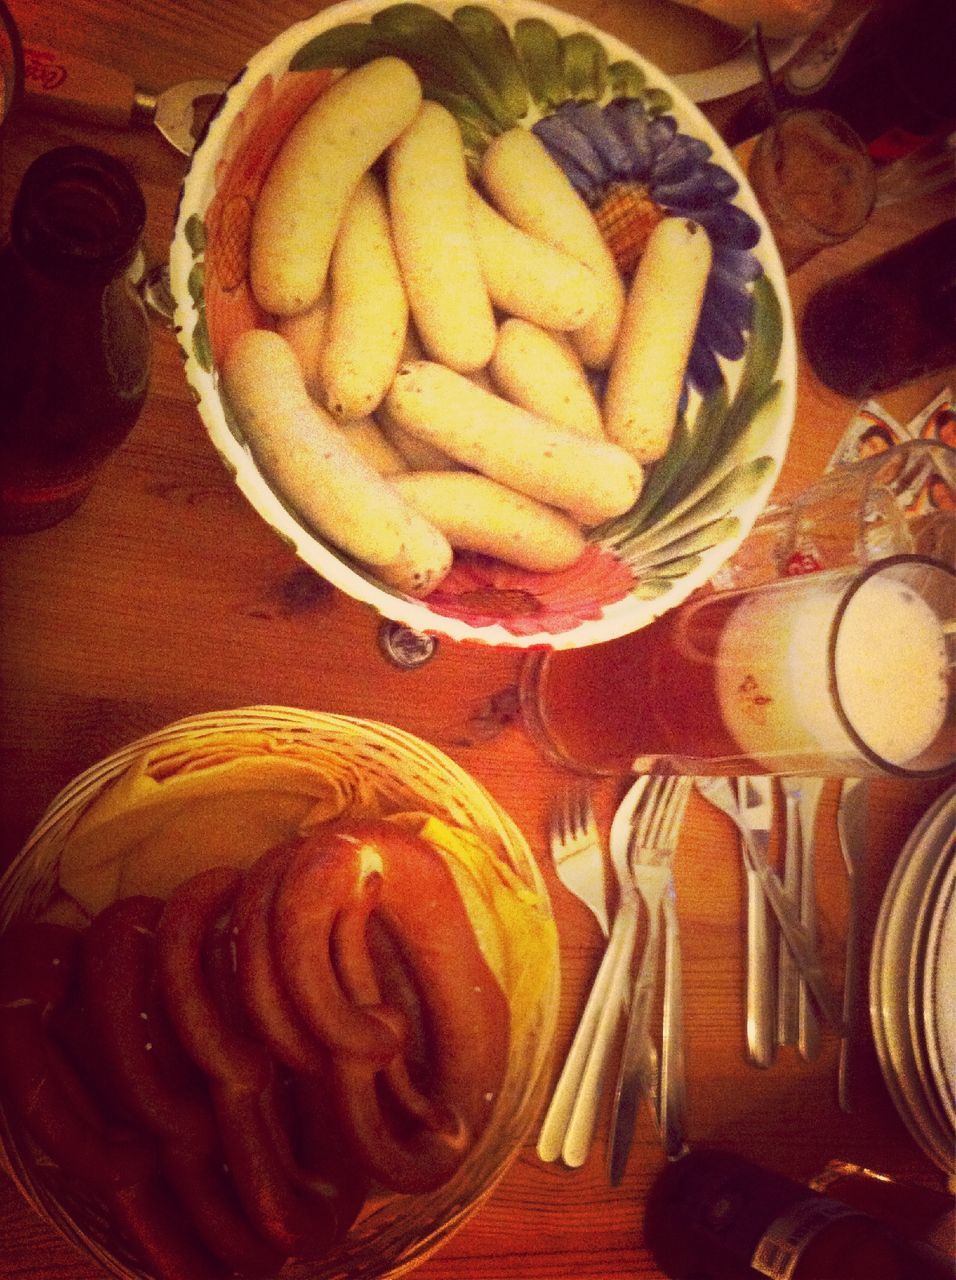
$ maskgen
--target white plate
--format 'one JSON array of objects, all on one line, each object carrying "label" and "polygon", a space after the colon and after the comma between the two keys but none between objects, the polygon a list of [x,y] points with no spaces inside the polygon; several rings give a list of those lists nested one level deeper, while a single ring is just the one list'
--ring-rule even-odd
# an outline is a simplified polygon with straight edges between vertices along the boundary
[{"label": "white plate", "polygon": [[914,954],[921,952],[916,926],[924,896],[946,846],[956,794],[956,786],[937,799],[917,824],[903,848],[886,889],[874,937],[870,971],[870,1006],[874,1042],[886,1084],[903,1122],[926,1154],[946,1173],[956,1172],[953,1129],[938,1113],[938,1106],[927,1094],[921,1078],[909,1022],[909,976]]},{"label": "white plate", "polygon": [[927,934],[922,1010],[926,1045],[934,1080],[951,1124],[956,1130],[956,858],[952,851],[955,838],[951,836],[949,864],[941,883]]}]

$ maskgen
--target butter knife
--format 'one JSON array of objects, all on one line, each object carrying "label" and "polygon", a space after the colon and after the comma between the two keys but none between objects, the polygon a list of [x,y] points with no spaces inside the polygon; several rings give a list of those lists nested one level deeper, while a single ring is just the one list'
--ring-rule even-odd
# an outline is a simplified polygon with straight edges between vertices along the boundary
[{"label": "butter knife", "polygon": [[[817,942],[815,854],[815,830],[819,803],[826,779],[815,777],[801,777],[799,781],[798,809],[800,848],[800,917],[813,943]],[[821,1047],[819,1022],[805,980],[800,980],[798,987],[798,1052],[805,1061],[812,1061],[819,1055]]]},{"label": "butter knife", "polygon": [[[746,1029],[748,1056],[755,1066],[766,1068],[772,1064],[776,1047],[776,994],[774,986],[774,961],[772,943],[773,928],[768,903],[756,871],[750,864],[742,845],[742,852],[746,885]],[[748,779],[739,778],[737,784],[740,803],[745,803],[747,781],[762,795],[765,805],[766,823],[770,823],[772,812],[772,796],[769,777]],[[781,941],[781,947],[793,963],[789,951]]]},{"label": "butter knife", "polygon": [[866,857],[869,787],[862,779],[847,779],[843,781],[837,814],[838,837],[848,876],[848,914],[843,999],[844,1032],[840,1043],[838,1073],[838,1099],[841,1110],[850,1114],[857,1109],[858,1060],[862,1041],[862,1027],[865,998],[863,967],[861,963],[861,893]]},{"label": "butter knife", "polygon": [[744,837],[744,850],[749,864],[756,874],[782,932],[796,958],[799,970],[806,981],[826,1022],[842,1034],[843,1026],[842,1010],[831,989],[817,952],[800,920],[795,904],[788,897],[768,858],[769,830],[754,830],[749,824],[749,788],[744,788],[748,798],[746,805],[738,805],[728,779],[723,777],[696,778],[696,786],[701,795],[721,810],[735,822]]}]

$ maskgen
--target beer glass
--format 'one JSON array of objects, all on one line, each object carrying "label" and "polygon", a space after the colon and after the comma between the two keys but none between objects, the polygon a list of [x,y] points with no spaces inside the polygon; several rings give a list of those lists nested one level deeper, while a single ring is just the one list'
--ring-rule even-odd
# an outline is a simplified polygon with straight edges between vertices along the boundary
[{"label": "beer glass", "polygon": [[884,448],[854,463],[841,465],[826,473],[789,503],[772,505],[764,511],[735,555],[713,576],[712,585],[719,589],[752,587],[782,577],[813,571],[858,566],[895,554],[919,554],[948,563],[956,562],[956,450],[930,439],[915,439]]},{"label": "beer glass", "polygon": [[823,109],[792,109],[785,112],[758,137],[749,161],[748,178],[771,228],[785,271],[789,274],[824,248],[844,242],[862,228],[872,213],[876,196],[876,175],[873,162],[860,138],[843,119]]},{"label": "beer glass", "polygon": [[781,579],[755,588],[698,595],[645,628],[625,637],[585,649],[531,654],[521,673],[521,707],[528,732],[548,759],[580,772],[598,775],[655,772],[712,775],[781,774],[926,777],[944,773],[956,760],[953,696],[956,637],[956,569],[924,557],[902,555],[882,559],[861,570],[856,566]]}]

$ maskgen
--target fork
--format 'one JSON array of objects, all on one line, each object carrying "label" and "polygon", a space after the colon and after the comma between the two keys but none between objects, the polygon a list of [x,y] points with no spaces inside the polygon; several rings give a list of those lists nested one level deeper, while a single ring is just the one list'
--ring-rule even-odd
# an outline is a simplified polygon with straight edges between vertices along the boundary
[{"label": "fork", "polygon": [[550,846],[554,866],[561,883],[588,908],[597,921],[604,938],[608,937],[610,929],[607,908],[605,858],[588,786],[578,783],[570,783],[555,806],[550,823]]},{"label": "fork", "polygon": [[[817,930],[815,888],[815,833],[817,813],[826,779],[815,777],[801,777],[791,781],[796,792],[799,821],[800,855],[800,882],[799,887],[800,917],[813,942],[817,942]],[[797,1007],[798,1027],[797,1044],[800,1055],[807,1061],[815,1060],[821,1050],[819,1022],[804,980],[798,982]]]},{"label": "fork", "polygon": [[561,1158],[572,1167],[579,1167],[586,1158],[596,1122],[597,1106],[603,1086],[607,1058],[619,1016],[620,1002],[611,995],[621,991],[633,950],[637,917],[637,896],[628,874],[626,840],[621,840],[623,817],[640,799],[648,780],[640,777],[627,792],[612,823],[609,843],[611,860],[618,886],[618,901],[606,948],[541,1127],[537,1147],[538,1157],[547,1163]]},{"label": "fork", "polygon": [[[662,905],[672,881],[672,857],[692,782],[689,778],[655,777],[648,789],[645,804],[634,827],[630,850],[631,875],[647,914],[647,935],[632,995],[613,1107],[608,1169],[610,1184],[617,1185],[622,1178],[635,1127],[638,1103],[647,1088],[647,1064],[650,1049],[649,1020],[656,987],[659,960]],[[661,1115],[674,1100],[672,1073],[677,1063],[676,1044],[670,1046],[665,1038],[663,1046],[663,1073],[668,1085],[660,1094]],[[669,906],[665,911],[670,925],[674,925]],[[671,940],[671,965],[674,961],[673,936]]]}]

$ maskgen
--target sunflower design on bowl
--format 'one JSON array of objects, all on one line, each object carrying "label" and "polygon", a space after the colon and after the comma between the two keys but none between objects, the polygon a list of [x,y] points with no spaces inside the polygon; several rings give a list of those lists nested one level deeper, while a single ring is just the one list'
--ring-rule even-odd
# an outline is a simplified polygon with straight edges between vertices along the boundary
[{"label": "sunflower design on bowl", "polygon": [[[410,603],[383,587],[361,565],[347,561],[345,589],[372,600],[384,614],[413,627],[491,643],[589,643],[640,627],[706,580],[732,552],[754,520],[779,470],[792,417],[793,381],[779,375],[793,361],[791,322],[781,295],[782,273],[767,271],[767,239],[720,140],[665,78],[610,37],[531,0],[512,5],[399,3],[374,9],[364,0],[348,0],[280,36],[281,49],[249,90],[254,61],[232,88],[244,96],[220,143],[209,194],[180,216],[193,259],[189,290],[195,314],[188,354],[215,383],[223,352],[238,332],[261,322],[248,281],[248,213],[281,138],[331,78],[385,55],[401,57],[417,72],[424,96],[445,106],[458,121],[471,174],[477,182],[482,153],[496,136],[517,126],[533,131],[591,210],[626,284],[631,279],[653,227],[666,216],[685,217],[706,227],[714,252],[684,382],[675,433],[666,456],[649,468],[643,490],[631,511],[588,532],[589,551],[571,570],[548,574],[520,571],[476,554],[460,553],[451,572],[431,598]],[[228,466],[238,471],[227,435],[211,433]],[[307,541],[342,563],[345,558],[310,531]],[[215,407],[232,436],[242,441],[225,403]],[[606,374],[590,371],[595,393],[602,396]],[[305,559],[301,538],[289,538]]]}]

